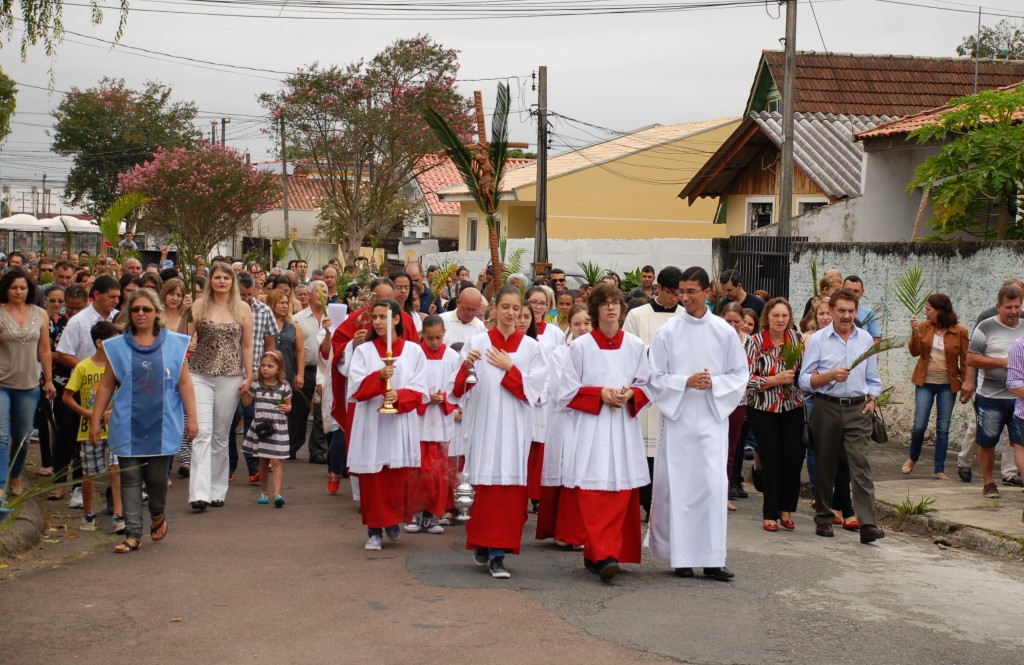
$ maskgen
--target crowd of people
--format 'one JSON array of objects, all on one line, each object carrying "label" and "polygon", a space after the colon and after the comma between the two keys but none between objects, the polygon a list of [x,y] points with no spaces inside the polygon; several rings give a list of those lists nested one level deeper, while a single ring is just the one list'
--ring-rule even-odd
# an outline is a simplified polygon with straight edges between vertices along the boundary
[{"label": "crowd of people", "polygon": [[[505,557],[519,554],[528,514],[536,512],[536,538],[581,551],[585,568],[608,582],[627,564],[640,562],[644,527],[653,555],[667,559],[677,575],[727,581],[735,575],[726,565],[727,514],[745,497],[743,466],[748,445],[754,452],[751,477],[762,496],[763,529],[795,531],[804,467],[812,487],[815,535],[832,538],[834,525],[856,533],[865,545],[885,537],[877,522],[868,453],[881,383],[873,350],[881,338],[878,316],[863,302],[863,279],[827,272],[799,319],[787,299],[746,291],[735,269],[713,279],[701,267],[643,267],[641,286],[624,294],[616,274],[575,290],[558,267],[536,281],[515,273],[500,285],[486,268],[473,281],[464,267],[434,289],[436,268],[411,263],[384,276],[363,260],[344,268],[334,261],[311,271],[305,260],[270,269],[220,256],[185,275],[165,259],[145,267],[130,255],[122,264],[84,254],[52,262],[11,252],[0,278],[0,469],[0,496],[22,493],[28,434],[37,427],[43,476],[54,475],[53,501],[65,499],[64,484],[75,484],[70,506],[83,509],[81,529],[97,529],[93,483],[109,476],[107,509],[114,531],[125,535],[114,551],[127,554],[143,545],[143,504],[148,501],[152,541],[167,536],[167,491],[173,471],[188,482],[188,506],[194,514],[224,507],[240,460],[249,484],[260,486],[257,502],[283,508],[285,464],[307,447],[309,463],[326,465],[326,491],[333,496],[347,479],[367,532],[366,550],[377,550],[406,533],[444,534],[446,527],[465,523],[466,549],[497,579],[511,576]],[[937,412],[933,476],[943,481],[952,404],[976,397],[976,416],[962,446],[957,475],[968,483],[976,449],[986,497],[999,496],[992,467],[1004,429],[1014,452],[1003,451],[1002,483],[1019,486],[1024,453],[1024,327],[1019,324],[1024,285],[1012,280],[999,289],[996,310],[982,313],[972,335],[959,322],[947,295],[930,296],[923,321],[911,318],[909,352],[915,356],[915,417],[905,475],[918,464],[933,405]],[[455,488],[465,476],[474,489],[468,522],[456,507]]]}]

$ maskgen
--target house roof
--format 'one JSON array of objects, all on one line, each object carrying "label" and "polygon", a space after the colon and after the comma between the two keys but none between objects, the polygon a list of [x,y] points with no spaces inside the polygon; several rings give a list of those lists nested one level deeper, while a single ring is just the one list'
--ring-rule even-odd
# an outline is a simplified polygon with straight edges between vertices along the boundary
[{"label": "house roof", "polygon": [[[320,189],[314,179],[303,177],[292,176],[288,178],[289,200],[289,210],[314,210],[318,208],[316,201],[321,195]],[[278,209],[283,207],[283,195],[278,200],[274,207]]]},{"label": "house roof", "polygon": [[[416,176],[416,183],[431,215],[445,215],[458,216],[460,212],[460,204],[456,201],[444,201],[438,198],[437,192],[446,188],[462,184],[464,179],[455,164],[445,153],[439,153],[426,156],[419,161],[418,168],[426,168]],[[511,158],[507,162],[507,168],[514,168],[536,162],[532,159]]]},{"label": "house roof", "polygon": [[[861,175],[864,149],[863,145],[854,141],[854,134],[890,120],[889,116],[866,116],[814,113],[795,113],[794,118],[794,163],[805,173],[833,200],[860,195]],[[779,112],[772,113],[763,112],[749,114],[735,131],[694,176],[679,195],[693,203],[697,198],[719,196],[725,193],[733,182],[754,160],[758,159],[769,144],[776,150],[780,150],[782,143],[782,116]]]},{"label": "house roof", "polygon": [[[954,108],[947,105],[944,105],[892,121],[864,131],[858,132],[854,138],[859,141],[871,139],[904,136],[917,129],[926,125],[937,123],[942,115]],[[1024,110],[1018,109],[1013,116],[1014,122],[1024,122]],[[1024,84],[1024,80],[1016,84],[999,88],[999,90],[1008,90]]]},{"label": "house roof", "polygon": [[[547,177],[549,181],[578,171],[680,140],[689,136],[711,130],[736,121],[736,116],[699,121],[666,125],[654,125],[611,139],[549,157],[547,163]],[[537,177],[537,168],[535,161],[506,171],[502,186],[502,193],[510,193],[521,187],[535,185]],[[439,191],[442,197],[456,197],[468,195],[468,190],[463,184]]]},{"label": "house roof", "polygon": [[[803,52],[797,52],[796,69],[796,97],[793,111],[841,114],[906,116],[943,105],[951,98],[972,94],[974,89],[975,60],[967,58],[919,57],[915,56]],[[978,89],[990,89],[1013,84],[1024,79],[1024,61],[979,60]],[[749,109],[757,88],[761,70],[766,66],[780,92],[784,82],[784,51],[765,50],[763,54],[747,104]]]}]

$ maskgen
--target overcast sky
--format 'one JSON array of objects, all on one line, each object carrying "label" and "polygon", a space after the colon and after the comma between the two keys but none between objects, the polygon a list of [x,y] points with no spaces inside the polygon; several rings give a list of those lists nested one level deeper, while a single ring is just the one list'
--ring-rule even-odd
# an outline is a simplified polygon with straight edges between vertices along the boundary
[{"label": "overcast sky", "polygon": [[[290,72],[314,61],[341,64],[374,55],[392,40],[423,32],[460,53],[460,78],[511,77],[514,110],[524,110],[537,101],[529,77],[539,64],[549,66],[549,108],[572,118],[619,130],[740,114],[762,49],[779,49],[786,21],[774,1],[765,6],[640,15],[459,21],[391,20],[386,21],[265,19],[131,12],[122,44],[213,62]],[[210,69],[159,56],[143,57],[69,34],[52,61],[39,46],[30,50],[26,63],[19,60],[17,32],[4,40],[0,61],[5,72],[19,83],[47,87],[50,67],[54,70],[56,90],[95,85],[104,75],[124,78],[133,87],[152,79],[173,87],[175,99],[194,101],[201,111],[199,123],[208,135],[210,119],[230,118],[227,143],[251,153],[254,161],[272,159],[270,141],[262,134],[256,95],[278,88],[279,75]],[[809,4],[800,3],[797,46],[803,50],[824,50],[837,52],[952,56],[963,35],[974,33],[978,14],[965,3],[935,0],[906,0],[920,7],[869,0],[816,0],[813,5],[821,31],[820,36]],[[50,112],[60,100],[58,94],[21,86],[12,133],[0,148],[0,180],[17,186],[47,174],[49,183],[60,189],[69,164],[48,153]],[[110,41],[116,28],[117,10],[107,9],[105,24],[92,27],[84,7],[65,7],[66,30]],[[603,135],[598,131],[556,123],[555,132],[578,146]],[[513,139],[535,143],[536,129],[527,113],[518,112],[513,123]],[[200,11],[194,3],[132,0],[131,7]],[[465,95],[482,88],[487,108],[491,108],[496,81],[461,82]],[[1023,16],[1017,0],[991,0],[985,11]],[[227,6],[209,11],[252,13]],[[994,25],[999,16],[984,16],[983,24]]]}]

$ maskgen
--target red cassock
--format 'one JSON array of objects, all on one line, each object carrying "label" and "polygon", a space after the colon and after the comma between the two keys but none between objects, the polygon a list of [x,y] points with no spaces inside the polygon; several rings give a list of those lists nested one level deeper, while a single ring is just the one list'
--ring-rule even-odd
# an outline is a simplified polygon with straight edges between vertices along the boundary
[{"label": "red cassock", "polygon": [[[426,440],[421,441],[421,467],[411,472],[409,490],[410,512],[415,513],[426,511],[436,516],[442,516],[453,500],[449,476],[448,437],[450,430],[441,420],[451,420],[451,414],[458,408],[450,402],[443,388],[448,381],[452,370],[458,363],[457,354],[448,351],[447,346],[442,345],[436,350],[432,350],[425,343],[421,343],[421,348],[426,358],[427,372],[427,383],[430,393],[444,392],[444,399],[440,404],[422,403],[417,408],[417,412],[424,421],[424,436]],[[427,430],[427,422],[435,425]]]},{"label": "red cassock", "polygon": [[[332,389],[333,398],[331,414],[340,427],[348,434],[351,430],[351,419],[354,414],[354,405],[349,405],[346,396],[346,377],[337,370],[337,362],[343,357],[346,346],[352,341],[359,330],[364,330],[369,333],[373,328],[368,313],[363,324],[358,323],[366,312],[366,307],[351,313],[336,329],[332,337],[333,362],[331,367]],[[403,311],[401,315],[401,319],[403,330],[402,338],[418,344],[419,340],[414,321],[408,313]]]}]

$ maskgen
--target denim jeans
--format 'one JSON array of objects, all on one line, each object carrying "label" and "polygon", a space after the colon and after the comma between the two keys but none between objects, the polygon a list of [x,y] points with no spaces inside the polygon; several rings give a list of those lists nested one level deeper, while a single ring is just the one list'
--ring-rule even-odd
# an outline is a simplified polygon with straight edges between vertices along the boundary
[{"label": "denim jeans", "polygon": [[915,413],[911,436],[909,458],[916,463],[921,454],[925,432],[929,422],[933,403],[936,404],[937,413],[934,458],[934,473],[943,473],[947,453],[950,423],[956,395],[950,388],[950,384],[939,384],[927,383],[922,386],[917,386],[915,390]]},{"label": "denim jeans", "polygon": [[346,454],[346,445],[345,434],[343,430],[339,429],[331,433],[331,438],[328,456],[328,466],[329,472],[338,475],[345,475],[347,463]]},{"label": "denim jeans", "polygon": [[120,457],[121,495],[126,525],[125,537],[141,539],[143,530],[142,521],[143,502],[142,497],[142,485],[144,480],[149,498],[149,510],[151,517],[165,513],[168,487],[168,470],[174,455],[145,457]]},{"label": "denim jeans", "polygon": [[24,468],[28,449],[28,438],[31,432],[35,412],[39,399],[39,386],[23,390],[11,389],[0,386],[0,489],[5,490],[9,469],[11,478],[19,478]]}]

